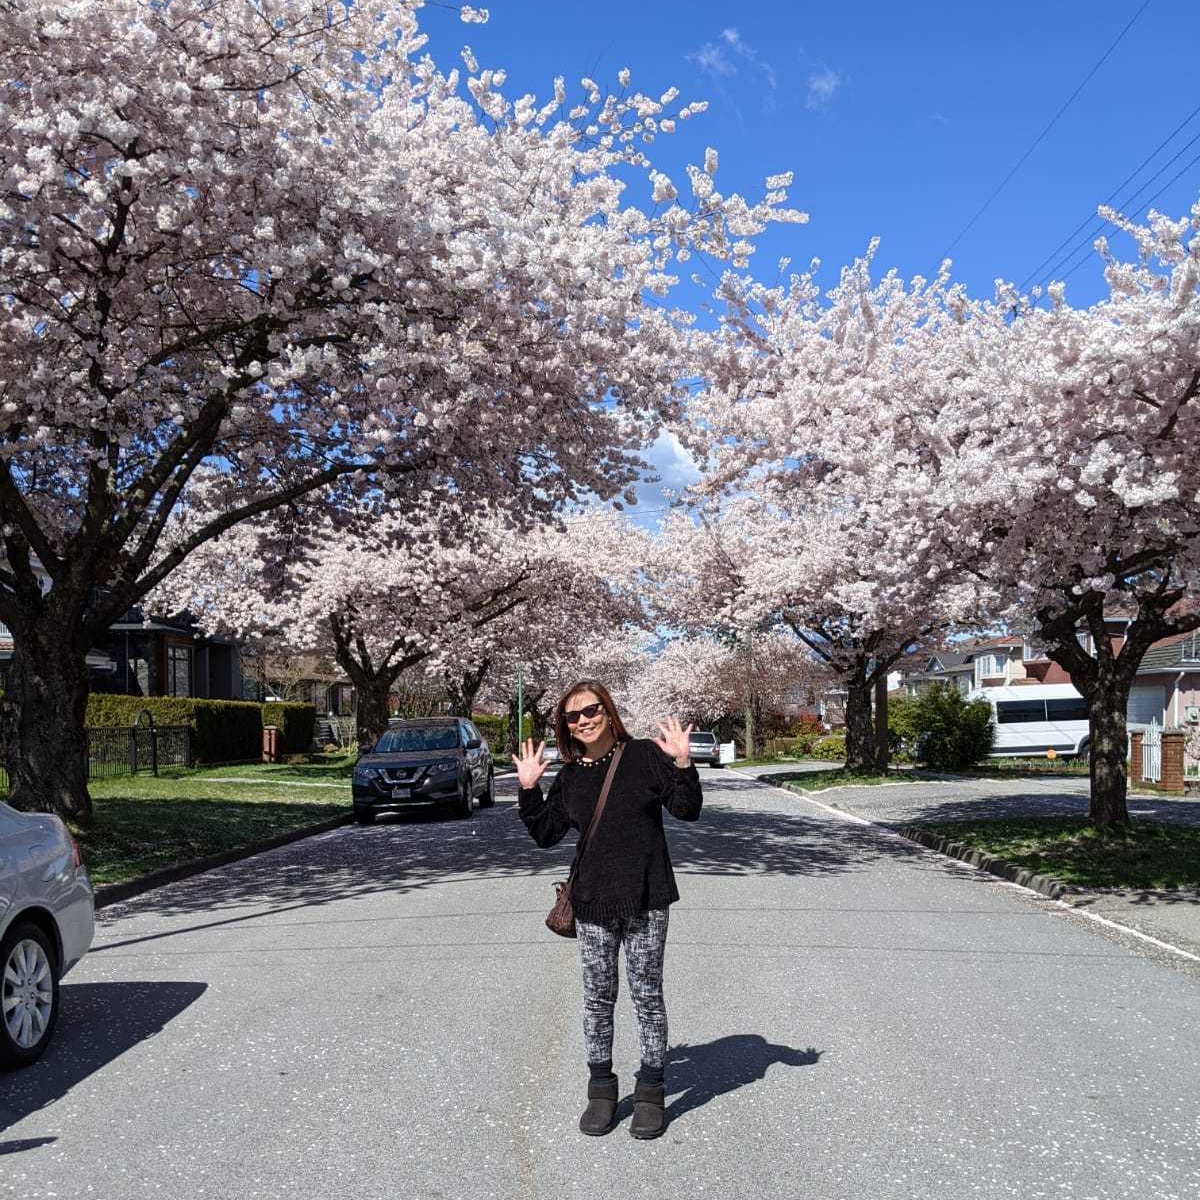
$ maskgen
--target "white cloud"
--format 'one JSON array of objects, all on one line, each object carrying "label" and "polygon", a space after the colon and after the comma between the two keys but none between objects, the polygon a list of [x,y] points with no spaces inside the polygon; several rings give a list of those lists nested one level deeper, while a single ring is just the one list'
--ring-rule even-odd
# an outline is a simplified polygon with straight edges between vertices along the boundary
[{"label": "white cloud", "polygon": [[842,86],[843,80],[839,72],[831,68],[823,68],[810,74],[807,81],[806,107],[818,111],[826,111]]},{"label": "white cloud", "polygon": [[689,54],[688,58],[696,63],[704,71],[709,74],[719,76],[729,76],[737,74],[737,68],[731,62],[720,47],[711,43],[707,43],[699,49]]},{"label": "white cloud", "polygon": [[628,509],[630,516],[636,521],[649,527],[657,527],[670,503],[678,494],[701,478],[701,473],[695,461],[673,433],[665,430],[643,455],[657,481],[643,480],[635,485],[638,503]]},{"label": "white cloud", "polygon": [[777,85],[777,74],[772,65],[761,58],[757,51],[744,40],[736,28],[728,27],[721,31],[719,43],[709,42],[687,56],[689,60],[696,62],[707,74],[722,77],[734,76],[739,73],[738,63],[730,57],[730,53],[762,73],[770,90],[774,91]]}]

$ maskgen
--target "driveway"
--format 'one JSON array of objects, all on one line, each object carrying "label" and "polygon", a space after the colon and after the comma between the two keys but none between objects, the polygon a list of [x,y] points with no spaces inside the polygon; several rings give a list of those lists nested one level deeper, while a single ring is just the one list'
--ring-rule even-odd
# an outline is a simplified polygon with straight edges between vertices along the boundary
[{"label": "driveway", "polygon": [[[64,986],[65,1012],[56,1045],[34,1069],[0,1079],[0,1197],[391,1199],[742,1195],[813,1200],[1081,1197],[1180,1200],[1200,1194],[1196,1146],[1200,1100],[1200,980],[1095,932],[1070,911],[926,851],[900,838],[729,771],[709,771],[702,821],[668,829],[684,901],[673,909],[666,978],[671,1027],[668,1134],[653,1144],[632,1141],[624,1124],[603,1140],[578,1135],[584,1076],[576,945],[550,936],[541,923],[571,851],[538,851],[514,816],[512,780],[502,783],[499,804],[468,822],[405,821],[344,828],[146,895],[102,914],[96,948]],[[616,1062],[626,1094],[637,1059],[630,1007],[621,995]]]}]

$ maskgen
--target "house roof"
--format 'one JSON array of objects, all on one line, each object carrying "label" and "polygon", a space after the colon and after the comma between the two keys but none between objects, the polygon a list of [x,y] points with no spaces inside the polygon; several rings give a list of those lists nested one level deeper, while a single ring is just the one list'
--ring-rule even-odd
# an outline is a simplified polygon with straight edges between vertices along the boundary
[{"label": "house roof", "polygon": [[1153,673],[1186,665],[1200,670],[1200,631],[1192,631],[1163,639],[1155,643],[1147,650],[1138,669],[1138,674]]}]

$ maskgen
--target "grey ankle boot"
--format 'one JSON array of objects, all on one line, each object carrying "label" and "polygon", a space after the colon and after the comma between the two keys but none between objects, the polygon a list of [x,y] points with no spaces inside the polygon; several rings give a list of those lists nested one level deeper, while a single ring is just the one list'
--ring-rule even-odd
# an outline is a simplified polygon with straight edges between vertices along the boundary
[{"label": "grey ankle boot", "polygon": [[633,1115],[630,1127],[630,1133],[634,1138],[645,1139],[656,1138],[664,1132],[665,1085],[661,1083],[657,1084],[646,1084],[639,1081],[635,1086]]},{"label": "grey ankle boot", "polygon": [[605,1134],[611,1130],[619,1096],[619,1083],[615,1075],[607,1079],[589,1080],[587,1092],[588,1104],[579,1121],[579,1127],[582,1133],[591,1136],[599,1136]]}]

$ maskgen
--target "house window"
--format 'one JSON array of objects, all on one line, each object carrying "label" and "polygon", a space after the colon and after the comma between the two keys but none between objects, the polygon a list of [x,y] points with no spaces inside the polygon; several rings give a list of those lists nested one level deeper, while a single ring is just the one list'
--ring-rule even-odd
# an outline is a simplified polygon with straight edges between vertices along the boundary
[{"label": "house window", "polygon": [[192,647],[185,644],[173,643],[167,645],[167,685],[166,694],[170,696],[187,697],[192,696]]}]

